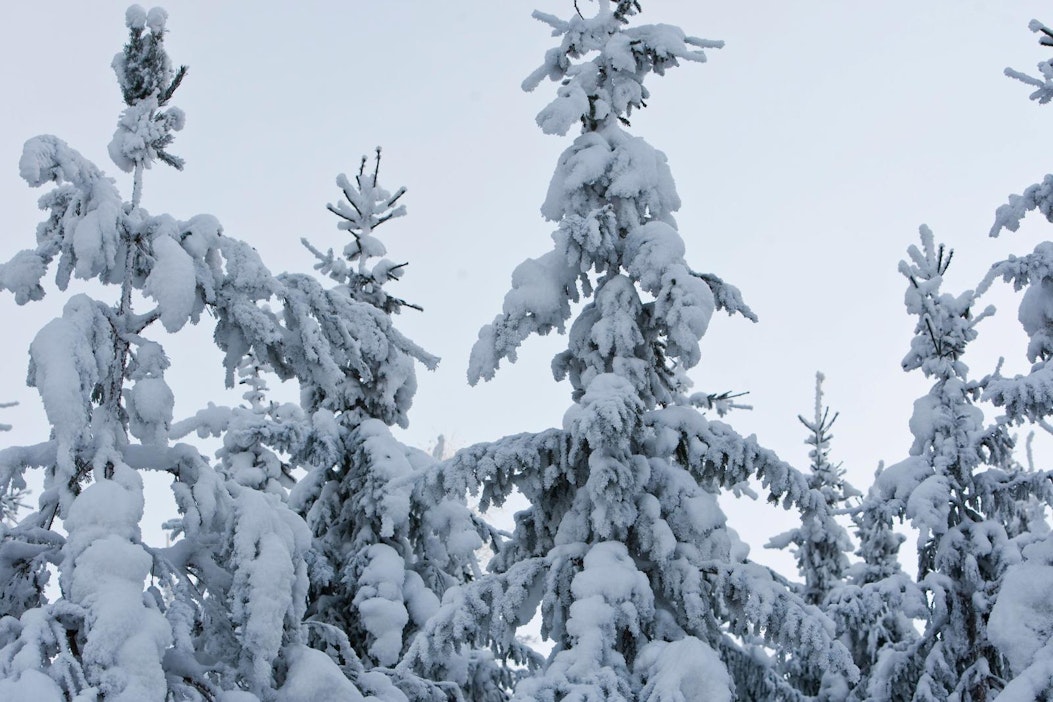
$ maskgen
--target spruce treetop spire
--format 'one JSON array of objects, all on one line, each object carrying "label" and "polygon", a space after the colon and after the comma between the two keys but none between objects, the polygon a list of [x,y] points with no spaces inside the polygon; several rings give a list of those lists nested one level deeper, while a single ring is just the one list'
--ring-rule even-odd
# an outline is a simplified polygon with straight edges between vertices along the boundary
[{"label": "spruce treetop spire", "polygon": [[704,62],[706,48],[719,48],[723,43],[688,36],[678,27],[662,24],[627,26],[628,18],[640,10],[637,3],[603,1],[590,18],[579,11],[567,21],[536,11],[533,16],[552,27],[561,44],[547,51],[543,64],[524,81],[523,88],[531,91],[546,77],[560,83],[556,97],[536,118],[545,133],[565,134],[574,122],[582,123],[582,133],[561,155],[541,209],[543,217],[557,224],[552,251],[524,262],[514,271],[501,316],[481,331],[469,365],[469,382],[492,378],[503,358],[514,362],[518,346],[531,335],[566,330],[573,302],[593,298],[569,329],[569,349],[553,360],[553,371],[557,379],[570,378],[575,399],[584,397],[588,383],[601,374],[613,373],[625,378],[646,403],[673,404],[690,384],[684,373],[700,361],[699,343],[716,308],[754,318],[736,289],[717,277],[692,271],[684,259],[686,248],[672,215],[681,205],[665,154],[625,130],[631,110],[645,106],[649,94],[643,84],[649,73],[659,74],[683,60]]},{"label": "spruce treetop spire", "polygon": [[992,306],[975,315],[971,312],[977,296],[974,291],[968,290],[956,297],[939,291],[953,256],[953,250],[934,244],[933,232],[924,224],[920,228],[921,251],[914,244],[907,249],[910,262],[900,261],[899,271],[910,283],[904,299],[908,312],[919,317],[910,349],[901,366],[908,371],[920,368],[926,376],[944,380],[954,377],[965,378],[969,369],[959,359],[966,345],[977,336],[976,325],[995,311]]},{"label": "spruce treetop spire", "polygon": [[184,64],[175,72],[163,44],[168,14],[163,8],[156,7],[147,12],[140,5],[131,5],[126,12],[126,25],[129,30],[129,39],[122,52],[115,56],[112,65],[117,75],[125,103],[130,106],[156,95],[159,105],[165,105],[182,82],[188,69]]},{"label": "spruce treetop spire", "polygon": [[395,263],[386,258],[376,259],[385,255],[388,250],[374,232],[381,224],[406,215],[406,206],[398,202],[406,192],[406,187],[398,187],[393,194],[380,186],[379,177],[382,149],[378,146],[375,150],[374,165],[371,174],[367,169],[368,157],[362,156],[359,169],[352,182],[343,172],[337,176],[336,182],[345,199],[325,205],[328,210],[339,217],[338,229],[351,233],[352,240],[343,247],[342,258],[336,256],[331,248],[324,253],[316,248],[305,238],[300,242],[319,259],[314,268],[352,290],[356,299],[370,303],[388,313],[399,312],[402,307],[423,308],[390,295],[382,289],[386,283],[401,278],[407,263]]},{"label": "spruce treetop spire", "polygon": [[180,131],[186,122],[182,109],[166,106],[185,77],[188,69],[184,64],[175,71],[164,45],[168,12],[157,6],[146,12],[140,5],[131,5],[126,12],[125,21],[129,31],[129,38],[122,51],[115,56],[112,63],[126,106],[108,148],[111,159],[122,171],[134,173],[132,208],[139,206],[142,184],[142,171],[158,160],[179,170],[184,167],[185,161],[167,150],[174,140],[174,132]]},{"label": "spruce treetop spire", "polygon": [[406,191],[406,187],[401,187],[392,195],[378,185],[382,149],[378,146],[375,150],[374,168],[371,174],[366,173],[367,157],[363,156],[353,186],[343,172],[337,176],[336,181],[347,201],[327,205],[328,210],[344,220],[337,224],[339,229],[350,232],[354,238],[342,251],[349,261],[359,261],[359,273],[366,273],[368,259],[387,253],[382,244],[371,236],[374,229],[389,220],[406,215],[406,206],[396,204]]},{"label": "spruce treetop spire", "polygon": [[799,421],[808,429],[810,433],[805,442],[812,448],[808,455],[812,459],[813,471],[818,472],[831,469],[836,470],[837,466],[831,466],[829,459],[829,443],[832,438],[830,431],[839,416],[837,411],[831,418],[829,414],[829,407],[823,404],[824,395],[822,387],[825,377],[822,372],[817,372],[815,387],[815,405],[813,418],[809,420],[802,415],[798,416]]},{"label": "spruce treetop spire", "polygon": [[547,52],[543,64],[525,79],[521,87],[530,92],[546,77],[562,83],[557,98],[542,110],[537,117],[538,125],[548,134],[565,134],[573,122],[580,121],[584,131],[596,131],[613,122],[627,124],[632,110],[645,107],[649,93],[642,83],[648,72],[662,75],[667,68],[678,66],[680,60],[703,62],[707,59],[703,49],[723,47],[723,42],[688,36],[678,27],[661,24],[627,28],[628,18],[642,10],[637,0],[619,0],[613,4],[608,0],[599,0],[596,15],[585,17],[576,1],[577,15],[566,21],[536,10],[532,16],[553,28],[553,36],[562,36],[561,44]]}]

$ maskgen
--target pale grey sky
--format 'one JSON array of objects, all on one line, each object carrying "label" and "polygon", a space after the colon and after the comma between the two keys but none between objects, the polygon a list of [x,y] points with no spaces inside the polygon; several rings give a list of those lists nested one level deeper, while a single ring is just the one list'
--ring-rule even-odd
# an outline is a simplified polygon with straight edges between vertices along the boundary
[{"label": "pale grey sky", "polygon": [[[690,34],[728,42],[706,65],[689,64],[651,81],[651,107],[635,117],[632,130],[667,153],[684,204],[678,218],[693,266],[737,284],[762,321],[717,318],[703,342],[703,361],[693,374],[701,389],[747,391],[755,408],[728,421],[804,468],[807,458],[797,414],[810,411],[815,370],[826,372],[828,400],[840,414],[833,451],[863,488],[879,460],[899,461],[910,447],[906,419],[926,383],[899,370],[914,324],[904,313],[898,263],[924,221],[958,251],[948,281],[953,290],[972,287],[996,258],[1029,251],[1049,233],[1041,221],[998,241],[986,238],[996,206],[1053,168],[1049,131],[1053,111],[1027,101],[1028,87],[1002,76],[1004,66],[1028,70],[1050,54],[1026,28],[1032,16],[1053,22],[1053,8],[1038,0],[729,1],[645,0],[642,21],[678,24]],[[534,7],[563,16],[574,10],[570,0],[327,2],[213,2],[168,0],[170,54],[191,71],[173,102],[187,112],[187,125],[171,151],[188,159],[183,174],[161,167],[147,174],[143,202],[153,212],[216,214],[229,234],[253,242],[273,270],[308,270],[313,259],[297,242],[305,235],[321,248],[343,244],[325,204],[337,197],[333,179],[379,143],[385,150],[382,180],[390,188],[406,184],[409,216],[382,229],[391,258],[411,261],[395,292],[426,308],[402,315],[399,328],[444,360],[438,373],[422,372],[408,440],[424,446],[442,432],[457,446],[557,424],[569,403],[568,388],[552,382],[547,363],[563,339],[529,340],[516,364],[483,388],[468,389],[463,373],[477,330],[498,312],[514,266],[547,250],[552,226],[537,214],[557,157],[572,139],[541,135],[532,118],[553,93],[550,83],[527,95],[518,86],[554,41],[530,13]],[[124,1],[6,3],[0,18],[0,184],[6,225],[0,260],[32,245],[38,195],[16,176],[23,141],[41,132],[59,135],[127,186],[105,151],[122,104],[108,63],[124,41]],[[11,441],[36,442],[46,430],[34,393],[24,387],[26,349],[37,329],[60,308],[57,295],[48,304],[17,308],[8,296],[0,300],[5,329],[0,399],[19,399],[23,406],[0,417],[17,425]],[[190,413],[209,399],[223,375],[206,326],[165,342],[179,412]],[[970,364],[979,376],[1005,353],[1010,371],[1025,368],[1013,297],[998,293],[999,318],[985,323]]]}]

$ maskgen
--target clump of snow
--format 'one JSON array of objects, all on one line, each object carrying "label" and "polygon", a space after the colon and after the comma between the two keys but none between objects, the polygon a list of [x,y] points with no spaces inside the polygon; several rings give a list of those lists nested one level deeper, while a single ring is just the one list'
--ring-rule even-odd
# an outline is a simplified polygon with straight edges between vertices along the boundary
[{"label": "clump of snow", "polygon": [[104,202],[97,208],[86,213],[76,225],[73,232],[72,246],[76,261],[75,273],[78,278],[89,279],[115,267],[120,241],[120,235],[118,230],[121,214],[114,202]]},{"label": "clump of snow", "polygon": [[596,376],[589,384],[581,403],[569,408],[564,417],[564,426],[586,439],[592,447],[597,449],[604,446],[626,446],[638,419],[641,404],[635,389],[627,380],[615,374],[609,373]]},{"label": "clump of snow", "polygon": [[164,32],[168,16],[167,11],[160,7],[152,7],[149,11],[146,17],[146,26],[155,34],[160,34]]},{"label": "clump of snow", "polygon": [[362,625],[375,637],[369,647],[370,652],[382,666],[392,666],[398,661],[402,647],[402,633],[410,617],[403,600],[402,583],[405,576],[406,564],[396,551],[385,544],[375,544],[367,548],[364,556],[369,561],[359,578],[359,588],[354,601],[361,616]]},{"label": "clump of snow", "polygon": [[54,429],[57,446],[57,462],[60,474],[68,480],[76,474],[74,456],[86,439],[91,416],[92,397],[113,359],[113,331],[99,304],[84,295],[75,295],[65,304],[62,317],[52,320],[41,329],[30,346],[30,362],[27,383],[37,388],[43,402],[45,411]]},{"label": "clump of snow", "polygon": [[733,699],[731,679],[723,662],[715,651],[704,642],[694,637],[686,637],[676,642],[652,641],[640,651],[634,664],[634,671],[644,683],[639,698],[640,702],[689,702],[693,700],[704,700],[708,702],[729,702]]},{"label": "clump of snow", "polygon": [[175,332],[182,328],[191,317],[197,301],[195,263],[181,245],[163,230],[155,236],[152,242],[154,264],[145,282],[144,292],[156,300],[160,311],[161,322],[167,331]]},{"label": "clump of snow", "polygon": [[1053,543],[1048,538],[1025,550],[1026,561],[1009,567],[1003,579],[997,600],[991,610],[988,625],[988,633],[991,641],[1005,657],[1014,675],[1019,675],[1038,661],[1053,673],[1053,601],[1049,598],[1053,585]]},{"label": "clump of snow", "polygon": [[325,653],[300,645],[291,647],[287,655],[289,666],[284,683],[277,692],[275,702],[365,702],[363,696]]},{"label": "clump of snow", "polygon": [[637,228],[626,239],[624,253],[627,269],[646,291],[657,292],[661,287],[662,272],[675,263],[682,262],[685,252],[685,246],[683,240],[677,231],[665,222],[651,221]]},{"label": "clump of snow", "polygon": [[147,18],[147,14],[143,7],[137,4],[133,4],[127,8],[125,15],[126,26],[131,29],[141,30],[146,26]]},{"label": "clump of snow", "polygon": [[29,669],[22,672],[19,676],[12,678],[0,679],[0,698],[7,702],[67,702],[61,689],[52,679],[45,674],[36,670]]},{"label": "clump of snow", "polygon": [[[32,187],[38,187],[52,181],[58,184],[66,182],[82,187],[102,180],[116,196],[111,179],[105,178],[96,166],[60,138],[50,135],[41,135],[30,139],[25,142],[19,162],[19,174]],[[109,193],[105,193],[106,199],[110,199]]]},{"label": "clump of snow", "polygon": [[156,96],[150,96],[130,105],[122,114],[108,148],[108,152],[115,165],[125,172],[131,172],[139,165],[146,166],[160,159],[170,160],[181,167],[183,162],[165,153],[164,148],[171,139],[171,132],[182,130],[185,125],[185,114],[180,108],[172,107],[161,110]]},{"label": "clump of snow", "polygon": [[23,305],[28,302],[42,299],[45,294],[40,282],[46,272],[46,262],[36,251],[24,250],[16,254],[9,262],[0,264],[0,287],[10,291],[14,293],[16,304]]},{"label": "clump of snow", "polygon": [[125,466],[117,466],[113,479],[98,480],[84,489],[73,501],[65,521],[69,536],[61,569],[63,589],[72,603],[84,607],[92,624],[87,633],[82,653],[88,678],[107,698],[127,702],[161,702],[167,697],[167,687],[161,661],[164,652],[171,642],[171,631],[163,615],[143,597],[145,581],[153,566],[153,558],[138,542],[143,506],[142,484],[138,474]]},{"label": "clump of snow", "polygon": [[130,432],[146,445],[155,446],[162,446],[167,444],[169,429],[172,423],[174,404],[174,394],[162,376],[169,363],[160,345],[153,342],[143,342],[135,354],[129,368],[129,378],[135,382],[125,392]]},{"label": "clump of snow", "polygon": [[277,496],[245,488],[235,490],[234,510],[236,515],[233,560],[236,565],[230,590],[232,618],[239,628],[239,641],[243,649],[241,665],[254,693],[261,695],[273,686],[273,668],[281,650],[287,625],[298,626],[303,617],[308,584],[303,554],[310,545],[310,533],[302,519],[281,505]]},{"label": "clump of snow", "polygon": [[204,259],[209,251],[217,247],[222,230],[220,223],[215,216],[208,214],[201,214],[195,216],[183,223],[179,237],[180,244],[189,255],[195,259]]}]

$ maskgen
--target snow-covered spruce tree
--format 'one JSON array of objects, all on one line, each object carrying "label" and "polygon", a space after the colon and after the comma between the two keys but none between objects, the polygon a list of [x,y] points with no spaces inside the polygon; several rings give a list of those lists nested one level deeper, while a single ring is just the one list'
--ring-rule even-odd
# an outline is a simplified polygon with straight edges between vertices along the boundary
[{"label": "snow-covered spruce tree", "polygon": [[[252,690],[252,699],[270,700],[361,699],[361,694],[391,687],[357,680],[362,670],[353,657],[343,671],[322,651],[306,647],[310,635],[300,624],[306,615],[311,534],[303,519],[288,507],[286,489],[292,485],[290,456],[302,450],[308,439],[309,424],[298,404],[266,402],[266,374],[271,365],[261,361],[251,348],[236,370],[246,388],[243,406],[229,408],[212,405],[170,428],[173,439],[194,431],[200,436],[216,436],[222,439],[215,471],[200,470],[190,491],[181,495],[191,507],[184,510],[184,517],[167,525],[184,538],[169,549],[177,554],[185,552],[194,566],[192,583],[178,577],[168,586],[185,613],[187,600],[193,603],[194,618],[175,627],[188,641],[187,649],[196,652],[187,669],[195,669],[194,659],[208,659],[205,669],[220,687]],[[198,597],[187,585],[193,585],[206,596]],[[379,699],[404,700],[395,693]]]},{"label": "snow-covered spruce tree", "polygon": [[773,501],[818,507],[824,496],[809,488],[805,477],[723,423],[706,419],[690,401],[685,371],[699,362],[699,342],[716,308],[752,317],[736,289],[712,275],[697,274],[684,263],[684,245],[671,214],[681,205],[664,155],[626,130],[629,116],[649,97],[643,79],[687,61],[704,61],[703,49],[721,46],[667,25],[627,26],[641,8],[636,1],[599,1],[595,15],[566,20],[535,12],[562,41],[523,85],[531,90],[547,77],[559,83],[558,97],[537,116],[543,132],[561,134],[580,124],[582,132],[560,158],[541,213],[556,224],[553,250],[516,268],[501,314],[481,331],[470,360],[469,381],[492,377],[503,359],[514,361],[517,347],[531,335],[564,330],[574,301],[586,300],[569,329],[568,348],[553,361],[555,377],[570,379],[574,401],[560,429],[515,436],[461,450],[438,476],[450,494],[481,490],[482,507],[501,503],[517,488],[531,506],[516,515],[514,533],[498,547],[487,576],[447,593],[442,608],[414,642],[402,667],[452,679],[460,672],[447,663],[463,644],[490,645],[501,659],[523,654],[515,632],[541,609],[543,636],[554,643],[550,657],[515,687],[514,700],[731,700],[735,693],[727,662],[743,655],[741,641],[761,633],[775,650],[795,649],[808,663],[852,674],[848,652],[833,640],[831,623],[761,567],[748,561],[716,502],[718,491],[754,476],[764,481]]},{"label": "snow-covered spruce tree", "polygon": [[[1012,284],[1016,290],[1026,289],[1018,312],[1018,318],[1029,338],[1027,356],[1033,365],[1028,374],[1006,379],[997,374],[989,382],[984,398],[1004,409],[1010,419],[1018,423],[1025,420],[1042,421],[1053,415],[1053,365],[1049,362],[1053,354],[1053,283],[1053,241],[1039,243],[1032,254],[1021,257],[1012,256],[1006,260],[995,264],[981,288],[986,287],[999,277]],[[1053,175],[1047,175],[1042,182],[1029,187],[1020,195],[1011,195],[1007,203],[998,208],[990,235],[997,238],[1004,229],[1015,233],[1028,212],[1036,210],[1053,222]],[[1006,74],[1037,88],[1029,97],[1043,105],[1053,99],[1053,59],[1038,64],[1041,79],[1007,68]],[[1033,19],[1029,28],[1042,34],[1041,43],[1053,47],[1053,30]]]},{"label": "snow-covered spruce tree", "polygon": [[[391,263],[376,230],[383,223],[403,215],[402,187],[392,194],[379,185],[380,150],[372,170],[364,159],[356,177],[338,176],[337,183],[345,199],[329,206],[350,238],[340,256],[309,247],[320,261],[316,267],[338,284],[328,289],[308,275],[281,275],[284,323],[290,334],[286,356],[301,383],[301,403],[310,420],[305,444],[294,458],[310,470],[293,494],[293,505],[305,516],[313,534],[312,581],[308,614],[311,635],[367,689],[383,700],[444,700],[457,694],[457,685],[432,681],[404,670],[393,671],[418,630],[437,609],[444,591],[478,572],[474,552],[481,545],[480,528],[463,499],[430,493],[425,479],[436,463],[428,453],[406,446],[392,436],[389,426],[404,426],[416,387],[415,362],[432,370],[438,360],[398,333],[390,316],[409,304],[389,294],[384,286],[401,275],[404,264]],[[485,699],[479,691],[503,675],[487,656],[469,655],[464,662],[474,683],[465,682],[468,699]]]},{"label": "snow-covered spruce tree", "polygon": [[[808,485],[825,498],[818,504],[809,502],[801,517],[801,525],[771,539],[766,547],[780,549],[791,548],[803,583],[798,591],[806,602],[824,609],[831,594],[843,584],[849,564],[848,555],[852,550],[852,542],[845,528],[836,520],[836,516],[847,509],[849,500],[860,495],[845,479],[845,469],[829,460],[831,430],[839,414],[830,415],[830,408],[823,403],[822,373],[816,373],[814,414],[811,419],[799,416],[799,420],[809,432],[805,442],[810,447],[809,456],[811,460]],[[823,686],[825,670],[804,665],[790,650],[783,666],[786,674],[802,692],[826,699],[837,694],[830,686],[843,690],[847,683],[836,673],[825,674],[827,686]]]},{"label": "snow-covered spruce tree", "polygon": [[[847,699],[854,702],[866,700],[887,700],[891,702],[906,702],[913,697],[913,688],[903,683],[912,681],[913,668],[902,664],[902,651],[911,651],[919,636],[913,622],[926,620],[929,612],[925,595],[912,578],[902,571],[897,557],[900,544],[907,539],[892,529],[896,513],[872,490],[853,515],[858,546],[855,555],[860,559],[849,567],[847,581],[832,591],[824,608],[836,625],[840,640],[852,651],[852,658],[859,670],[859,681],[850,687]],[[890,666],[887,673],[879,669],[879,665]],[[871,678],[878,678],[875,687],[871,687]]]},{"label": "snow-covered spruce tree", "polygon": [[823,404],[822,383],[825,377],[817,372],[816,381],[814,414],[812,418],[798,417],[809,433],[804,442],[812,448],[809,452],[810,463],[809,485],[824,496],[823,510],[803,514],[800,526],[771,539],[768,547],[781,549],[792,547],[799,572],[804,581],[800,593],[809,604],[822,605],[833,589],[842,583],[849,565],[848,555],[853,549],[851,540],[847,532],[835,519],[836,514],[846,511],[848,501],[860,494],[844,479],[845,472],[840,464],[833,464],[829,458],[832,427],[838,417],[836,413],[831,417],[829,407]]},{"label": "snow-covered spruce tree", "polygon": [[869,695],[874,700],[905,699],[909,689],[915,702],[956,700],[962,702],[990,701],[1002,689],[1009,674],[1003,659],[988,637],[987,620],[1007,567],[1019,557],[1006,529],[1021,493],[1036,488],[1034,476],[1018,470],[1011,456],[1013,443],[1003,422],[987,423],[977,404],[986,382],[971,380],[962,357],[967,345],[977,336],[976,326],[993,308],[974,315],[977,294],[969,290],[957,296],[940,291],[953,253],[935,244],[930,230],[921,227],[921,249],[911,246],[899,270],[909,280],[905,300],[908,311],[918,319],[910,350],[903,362],[904,370],[919,370],[935,382],[928,394],[915,402],[909,427],[915,439],[908,458],[880,473],[874,493],[901,518],[908,518],[919,531],[918,582],[930,606],[922,637],[907,645],[887,647],[871,677]]},{"label": "snow-covered spruce tree", "polygon": [[[833,698],[859,701],[871,699],[869,691],[870,679],[883,653],[910,648],[917,638],[914,620],[924,620],[928,613],[924,594],[911,577],[902,571],[898,558],[899,547],[906,538],[892,530],[898,515],[895,505],[887,502],[873,487],[861,503],[852,512],[857,548],[855,553],[859,560],[851,564],[845,574],[845,581],[834,587],[826,598],[824,610],[834,620],[839,637],[852,654],[853,660],[860,671],[860,680],[850,686],[847,696]],[[886,688],[874,694],[875,699],[905,702],[911,699],[914,690],[899,684],[894,671],[892,681],[881,678]],[[899,675],[909,677],[909,670],[900,669]]]},{"label": "snow-covered spruce tree", "polygon": [[[43,277],[53,264],[57,289],[65,291],[72,277],[97,281],[99,291],[115,290],[113,303],[80,294],[70,296],[60,317],[44,325],[31,345],[28,382],[38,390],[53,431],[41,444],[0,451],[0,494],[21,486],[26,469],[42,468],[45,486],[34,512],[2,533],[0,544],[0,699],[129,701],[218,700],[225,702],[319,700],[319,689],[345,700],[361,697],[330,658],[303,645],[300,625],[306,607],[308,528],[266,481],[247,480],[226,461],[217,471],[188,444],[169,445],[174,396],[164,377],[169,361],[159,343],[144,336],[156,322],[173,334],[207,310],[217,321],[216,338],[231,374],[247,353],[282,360],[278,320],[258,304],[281,289],[249,245],[224,235],[210,214],[179,221],[167,215],[150,215],[141,205],[144,172],[157,161],[181,168],[182,161],[167,151],[183,122],[182,112],[169,104],[187,69],[173,70],[164,47],[166,12],[131,6],[126,15],[130,41],[113,61],[126,106],[108,150],[118,167],[133,174],[131,201],[123,201],[113,180],[59,138],[41,135],[26,142],[19,172],[31,186],[55,185],[39,202],[49,217],[37,227],[36,248],[22,251],[0,268],[0,283],[21,305],[44,297]],[[166,549],[144,544],[140,532],[144,501],[140,469],[171,473],[181,538]],[[47,589],[49,564],[59,568],[58,589]]]},{"label": "snow-covered spruce tree", "polygon": [[[1049,592],[1053,585],[1053,541],[1044,522],[1044,514],[1034,512],[1034,502],[1050,504],[1048,473],[1037,473],[1038,489],[1019,493],[1015,540],[1022,551],[1022,562],[1009,568],[989,620],[990,638],[1005,657],[1013,677],[998,699],[1005,702],[1053,699],[1053,618],[1049,605]],[[1027,358],[1033,364],[1027,374],[1006,378],[997,373],[989,382],[984,396],[1002,409],[1010,423],[1036,422],[1048,430],[1053,410],[1053,242],[1047,241],[1038,244],[1032,253],[1021,257],[1011,256],[993,266],[985,285],[1000,277],[1013,284],[1016,290],[1025,289],[1017,316],[1028,337]],[[1010,195],[1008,203],[998,208],[990,236],[997,236],[1004,230],[1017,231],[1026,213],[1036,210],[1053,222],[1053,175],[1046,175],[1041,183],[1030,186],[1020,195]],[[1039,78],[1007,68],[1006,74],[1036,88],[1030,98],[1044,105],[1053,99],[1053,59],[1038,63]],[[1034,19],[1028,28],[1040,34],[1040,44],[1053,47],[1053,30]]]}]

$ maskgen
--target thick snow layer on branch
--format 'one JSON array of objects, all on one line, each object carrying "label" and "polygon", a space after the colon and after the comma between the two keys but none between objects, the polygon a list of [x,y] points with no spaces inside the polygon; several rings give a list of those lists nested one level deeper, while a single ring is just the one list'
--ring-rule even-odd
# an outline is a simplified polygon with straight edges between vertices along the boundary
[{"label": "thick snow layer on branch", "polygon": [[288,655],[289,665],[285,682],[278,692],[274,702],[358,702],[366,700],[359,691],[343,674],[325,653],[301,645],[292,647]]},{"label": "thick snow layer on branch", "polygon": [[715,651],[704,642],[694,637],[687,637],[675,642],[656,641],[647,644],[637,657],[634,669],[644,683],[640,698],[641,702],[690,702],[694,700],[705,700],[709,702],[729,702],[733,699],[731,679],[723,662]]},{"label": "thick snow layer on branch", "polygon": [[66,702],[66,698],[57,684],[44,673],[30,669],[22,672],[17,678],[7,679],[0,679],[0,698],[7,702]]},{"label": "thick snow layer on branch", "polygon": [[161,321],[167,331],[176,332],[189,320],[196,304],[196,280],[195,263],[189,254],[166,232],[162,231],[155,236],[152,242],[154,263],[144,287],[144,292],[158,302]]},{"label": "thick snow layer on branch", "polygon": [[[1019,674],[1034,663],[1040,651],[1053,643],[1053,604],[1050,600],[1050,593],[1053,588],[1053,566],[1040,563],[1023,563],[1010,568],[1003,581],[997,602],[992,609],[988,625],[988,633],[991,640],[1006,658],[1015,674]],[[1043,655],[1051,660],[1046,664],[1053,663],[1053,657],[1050,652],[1044,650]]]},{"label": "thick snow layer on branch", "polygon": [[365,555],[368,562],[359,579],[360,589],[354,598],[365,629],[374,637],[369,647],[370,652],[382,666],[393,666],[398,660],[403,646],[402,633],[410,617],[403,600],[402,583],[406,573],[406,563],[395,550],[384,544],[374,544],[367,549]]},{"label": "thick snow layer on branch", "polygon": [[119,241],[118,223],[120,219],[120,211],[114,202],[101,202],[98,208],[88,212],[77,222],[72,234],[72,249],[76,259],[75,276],[88,280],[103,271],[111,269],[116,265]]},{"label": "thick snow layer on branch", "polygon": [[65,522],[69,534],[62,571],[63,590],[74,604],[84,608],[91,623],[82,652],[87,677],[107,698],[124,702],[162,702],[167,697],[167,687],[161,661],[165,649],[171,644],[171,633],[164,616],[143,597],[145,582],[153,567],[153,558],[138,542],[143,507],[142,484],[137,474],[126,467],[117,466],[114,480],[102,479],[88,486],[74,499]]}]

